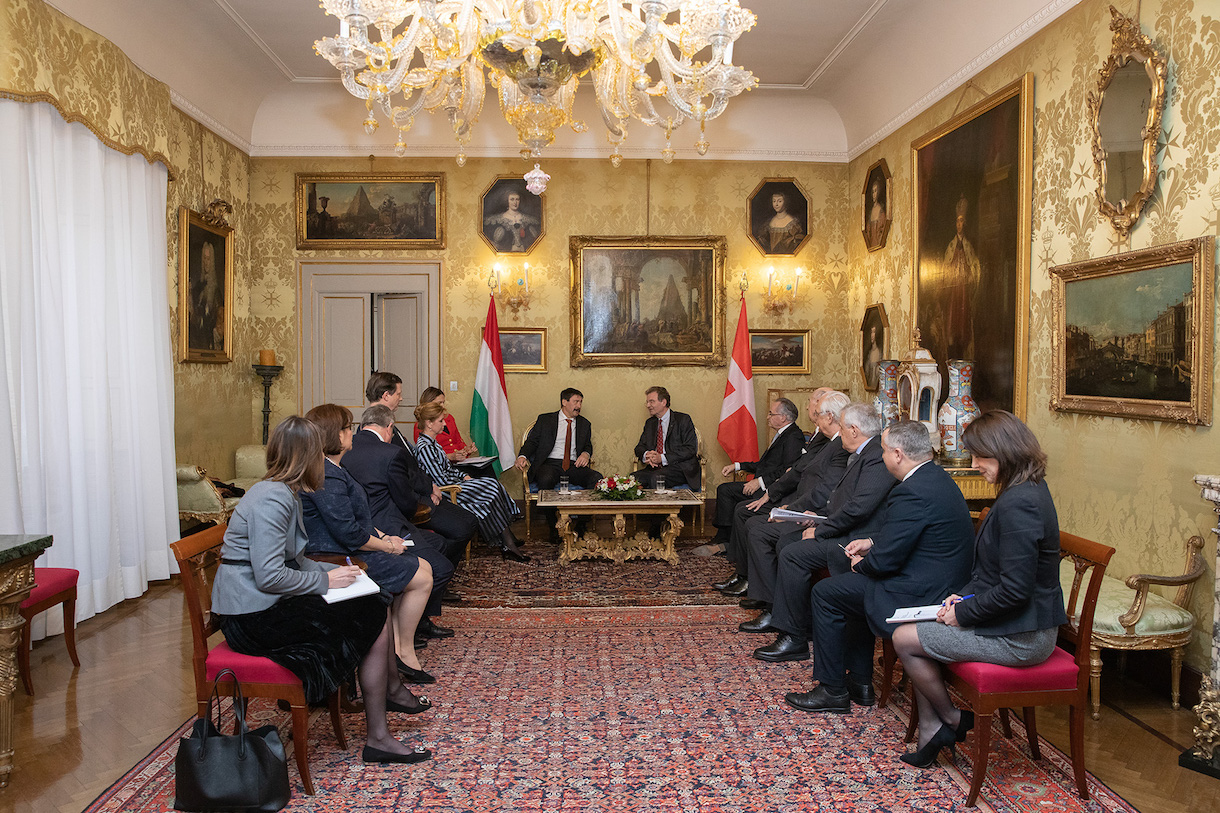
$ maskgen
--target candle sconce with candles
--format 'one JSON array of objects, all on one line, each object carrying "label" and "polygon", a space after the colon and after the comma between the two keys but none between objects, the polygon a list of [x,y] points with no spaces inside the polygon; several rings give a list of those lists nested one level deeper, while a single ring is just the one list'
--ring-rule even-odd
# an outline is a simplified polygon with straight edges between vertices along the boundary
[{"label": "candle sconce with candles", "polygon": [[798,267],[794,271],[791,282],[786,282],[782,273],[776,271],[773,266],[767,269],[767,286],[763,294],[763,311],[769,315],[778,316],[789,310],[794,309],[802,273],[802,269]]},{"label": "candle sconce with candles", "polygon": [[[531,300],[529,275],[531,270],[527,261],[518,275],[504,269],[500,263],[496,263],[488,279],[488,285],[500,306],[509,309],[515,318],[521,310],[528,310]],[[504,279],[506,275],[510,277],[506,285]]]}]

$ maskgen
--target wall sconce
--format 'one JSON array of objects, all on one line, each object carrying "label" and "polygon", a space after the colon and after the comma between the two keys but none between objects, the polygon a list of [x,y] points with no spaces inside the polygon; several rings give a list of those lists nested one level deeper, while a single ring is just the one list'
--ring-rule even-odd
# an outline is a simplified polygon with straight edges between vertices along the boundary
[{"label": "wall sconce", "polygon": [[768,270],[768,283],[767,288],[763,295],[763,308],[765,313],[773,316],[777,316],[794,307],[799,288],[799,284],[802,268],[796,268],[791,283],[784,282],[782,274],[777,274],[775,268],[771,266]]},{"label": "wall sconce", "polygon": [[529,272],[529,263],[525,262],[521,274],[510,280],[507,287],[503,283],[504,270],[500,263],[496,263],[488,279],[488,285],[496,299],[501,306],[510,310],[515,318],[520,310],[528,310],[530,303]]}]

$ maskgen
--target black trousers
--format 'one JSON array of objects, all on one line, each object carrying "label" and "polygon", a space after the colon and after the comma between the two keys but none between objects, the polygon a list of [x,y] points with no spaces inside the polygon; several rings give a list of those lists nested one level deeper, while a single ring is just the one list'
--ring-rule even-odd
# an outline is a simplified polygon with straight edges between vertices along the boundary
[{"label": "black trousers", "polygon": [[[442,499],[439,505],[432,505],[432,512],[428,521],[419,527],[429,530],[443,538],[444,542],[443,549],[446,555],[455,566],[459,562],[464,554],[466,545],[474,536],[478,529],[478,521],[474,514],[446,499]],[[484,540],[485,543],[492,544],[493,540]]]},{"label": "black trousers", "polygon": [[420,559],[428,561],[433,571],[433,587],[423,613],[425,617],[439,616],[441,612],[441,596],[455,573],[455,565],[450,556],[451,542],[434,532],[417,527],[411,537],[415,544],[410,550]]},{"label": "black trousers", "polygon": [[869,577],[854,572],[819,581],[813,588],[813,678],[829,688],[843,689],[847,675],[855,683],[872,683],[872,659],[875,646],[875,638],[865,615],[865,597],[869,584]]},{"label": "black trousers", "polygon": [[[587,489],[591,489],[603,477],[601,473],[587,466],[581,468],[571,464],[566,472],[562,469],[562,460],[550,458],[530,469],[530,478],[541,490],[554,489],[564,474],[568,476],[570,484]],[[552,534],[556,533],[554,529],[558,521],[558,511],[554,508],[543,508],[545,521]]]},{"label": "black trousers", "polygon": [[[835,538],[806,540],[797,532],[783,535],[776,545],[775,553],[777,558],[773,591],[773,626],[792,635],[808,640],[812,637],[812,590],[823,569],[829,569],[832,576],[850,572],[850,560],[839,547],[843,538]],[[750,586],[752,595],[755,583],[752,577]]]},{"label": "black trousers", "polygon": [[737,575],[743,578],[747,578],[749,564],[747,555],[748,523],[762,516],[764,522],[774,504],[767,502],[761,510],[752,510],[748,508],[749,502],[742,502],[737,505],[733,512],[732,527],[726,546],[726,558],[735,565]]},{"label": "black trousers", "polygon": [[656,477],[664,477],[666,489],[685,483],[694,488],[694,484],[687,483],[687,476],[676,466],[668,465],[656,468],[646,468],[633,472],[632,475],[646,488],[655,488]]}]

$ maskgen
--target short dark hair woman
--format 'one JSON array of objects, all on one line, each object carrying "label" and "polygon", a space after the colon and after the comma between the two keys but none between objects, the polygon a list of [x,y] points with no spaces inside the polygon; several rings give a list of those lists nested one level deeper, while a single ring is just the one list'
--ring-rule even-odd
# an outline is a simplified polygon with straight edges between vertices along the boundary
[{"label": "short dark hair woman", "polygon": [[312,704],[320,704],[358,667],[365,708],[367,735],[363,756],[365,762],[420,762],[432,756],[426,748],[409,748],[389,732],[386,711],[414,713],[420,709],[416,697],[398,681],[385,604],[377,594],[329,604],[322,597],[329,588],[349,586],[359,575],[359,567],[321,564],[304,557],[306,542],[299,494],[321,487],[324,479],[322,441],[316,426],[299,416],[290,416],[277,426],[268,440],[266,478],[252,486],[238,505],[230,521],[221,551],[222,558],[213,586],[212,609],[229,646],[242,654],[266,657],[294,673],[302,681],[306,698]]},{"label": "short dark hair woman", "polygon": [[[326,457],[324,486],[301,494],[305,527],[309,540],[305,551],[310,554],[344,554],[364,562],[369,575],[392,599],[390,616],[394,635],[394,647],[400,662],[399,669],[421,682],[434,682],[434,678],[423,671],[415,651],[414,635],[433,586],[432,568],[428,562],[413,555],[409,540],[375,529],[365,490],[340,464],[344,454],[352,448],[352,413],[347,408],[334,404],[322,404],[311,409],[304,417],[319,428]],[[422,697],[419,702],[426,708],[431,704]]]},{"label": "short dark hair woman", "polygon": [[919,713],[919,749],[900,758],[908,764],[926,768],[934,763],[940,749],[962,741],[975,722],[973,712],[954,707],[944,682],[940,663],[974,661],[1010,666],[1032,666],[1043,662],[1053,653],[1060,625],[1067,621],[1059,579],[1060,555],[1058,516],[1045,481],[1046,456],[1029,428],[1009,412],[997,410],[984,413],[967,427],[962,438],[972,457],[972,464],[988,482],[999,485],[999,495],[976,535],[976,558],[969,583],[945,600],[936,620],[903,625],[895,631],[892,643],[914,685]]}]

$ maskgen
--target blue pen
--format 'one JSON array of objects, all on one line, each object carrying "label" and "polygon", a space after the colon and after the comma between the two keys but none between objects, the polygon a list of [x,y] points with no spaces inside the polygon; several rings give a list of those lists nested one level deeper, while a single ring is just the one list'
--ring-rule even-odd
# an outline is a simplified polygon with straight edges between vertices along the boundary
[{"label": "blue pen", "polygon": [[960,598],[955,602],[953,603],[958,603],[962,601],[966,600],[975,596],[975,594],[969,594]]},{"label": "blue pen", "polygon": [[346,558],[346,564],[349,566],[353,566],[353,563],[349,555]]}]

